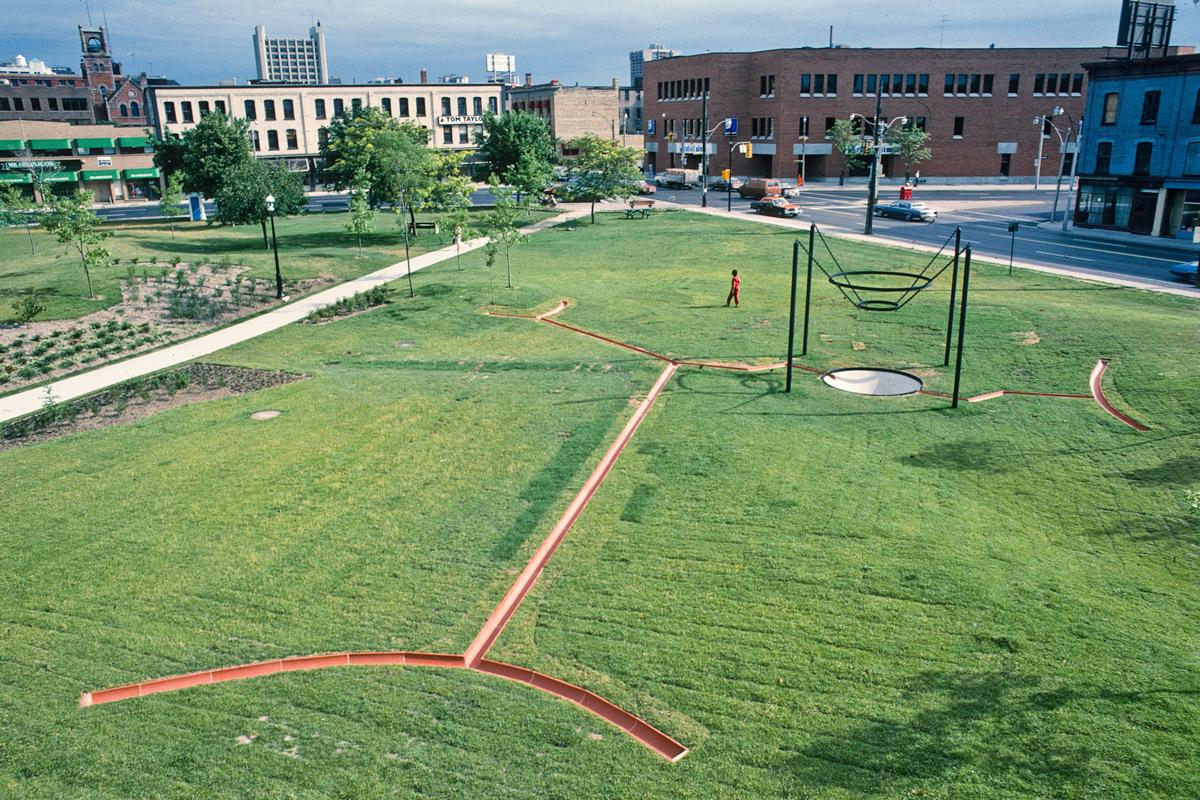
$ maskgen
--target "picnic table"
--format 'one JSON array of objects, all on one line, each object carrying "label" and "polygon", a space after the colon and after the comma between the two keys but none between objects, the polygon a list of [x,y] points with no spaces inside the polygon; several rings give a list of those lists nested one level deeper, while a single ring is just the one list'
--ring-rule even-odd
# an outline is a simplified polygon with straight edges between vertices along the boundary
[{"label": "picnic table", "polygon": [[636,200],[630,200],[629,207],[625,212],[626,219],[643,218],[647,218],[652,213],[655,202],[654,200]]}]

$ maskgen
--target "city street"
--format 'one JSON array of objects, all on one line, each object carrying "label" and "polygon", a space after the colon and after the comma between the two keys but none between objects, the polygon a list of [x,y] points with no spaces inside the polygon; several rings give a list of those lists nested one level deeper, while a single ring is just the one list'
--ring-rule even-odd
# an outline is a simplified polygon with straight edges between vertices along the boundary
[{"label": "city street", "polygon": [[[1058,226],[1037,227],[1038,223],[1048,223],[1055,190],[1052,183],[1036,192],[1030,188],[989,188],[919,187],[914,198],[938,211],[937,222],[930,224],[875,217],[873,234],[881,240],[940,246],[957,226],[962,226],[964,241],[973,244],[976,254],[1007,263],[1014,240],[1008,230],[1010,221],[1020,223],[1012,256],[1016,261],[1093,273],[1153,281],[1176,287],[1188,286],[1168,273],[1172,264],[1195,259],[1197,251],[1177,242],[1168,243],[1148,237],[1134,241],[1116,241],[1092,236],[1081,230],[1064,234]],[[867,187],[859,185],[845,187],[810,185],[794,200],[804,208],[795,225],[805,227],[814,220],[823,231],[862,233],[865,219]],[[686,205],[700,205],[700,190],[681,191],[660,189],[656,197]],[[750,215],[750,200],[742,200],[733,192],[732,212]],[[726,209],[726,192],[709,193],[709,207]],[[889,202],[898,196],[895,185],[880,188],[881,201]],[[1060,202],[1059,220],[1067,194]]]}]

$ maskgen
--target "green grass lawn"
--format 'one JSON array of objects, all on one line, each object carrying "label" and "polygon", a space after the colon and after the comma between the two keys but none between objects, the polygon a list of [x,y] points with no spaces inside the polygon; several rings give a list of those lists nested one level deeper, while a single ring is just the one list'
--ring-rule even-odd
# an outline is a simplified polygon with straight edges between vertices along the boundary
[{"label": "green grass lawn", "polygon": [[[595,717],[529,689],[467,672],[392,668],[335,669],[229,683],[79,710],[78,692],[188,670],[333,649],[463,649],[659,372],[661,364],[549,326],[479,315],[488,302],[538,309],[572,298],[563,320],[679,356],[770,361],[783,356],[791,235],[780,229],[677,213],[541,233],[514,249],[514,290],[476,254],[417,275],[418,297],[324,326],[296,325],[219,354],[218,362],[303,372],[308,380],[0,454],[0,725],[0,792],[17,797],[441,797],[1188,798],[1200,795],[1199,520],[1185,493],[1200,488],[1197,436],[1200,303],[976,264],[963,381],[967,396],[1002,388],[1083,393],[1097,357],[1114,359],[1105,385],[1115,403],[1153,428],[1138,434],[1086,400],[1003,398],[950,410],[940,397],[866,398],[839,393],[800,372],[789,396],[780,373],[750,375],[681,369],[498,642],[492,655],[579,683],[641,715],[692,749],[670,765]],[[943,391],[944,282],[895,315],[857,313],[823,280],[816,284],[810,366],[911,366]],[[923,264],[924,256],[835,241],[842,262],[894,268]],[[723,308],[730,266],[744,273],[742,309]],[[266,423],[248,419],[263,407],[284,411]]]},{"label": "green grass lawn", "polygon": [[[264,248],[259,225],[225,226],[176,221],[173,233],[169,222],[158,220],[139,222],[113,222],[103,227],[114,235],[103,243],[120,262],[115,266],[93,271],[93,285],[99,300],[90,300],[78,253],[38,228],[32,229],[34,255],[25,228],[0,228],[0,323],[14,319],[12,302],[33,294],[48,308],[38,319],[77,318],[120,301],[120,281],[131,267],[139,277],[144,269],[153,275],[161,268],[169,267],[172,259],[216,261],[228,257],[233,263],[252,267],[248,277],[274,278],[273,251]],[[380,212],[376,232],[363,237],[363,255],[359,256],[357,237],[344,229],[349,213],[312,214],[276,220],[282,271],[286,280],[329,276],[344,281],[404,259],[404,236],[395,214]],[[444,232],[440,238],[425,230],[409,242],[413,256],[449,244],[452,236]],[[534,220],[546,216],[542,210],[530,212]],[[419,214],[418,219],[433,219],[433,215]],[[136,257],[140,262],[132,266],[130,259]]]}]

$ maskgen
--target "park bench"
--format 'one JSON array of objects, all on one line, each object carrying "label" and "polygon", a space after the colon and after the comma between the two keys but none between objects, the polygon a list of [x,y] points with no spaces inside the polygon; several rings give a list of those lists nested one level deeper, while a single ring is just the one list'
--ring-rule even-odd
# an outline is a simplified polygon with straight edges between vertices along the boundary
[{"label": "park bench", "polygon": [[411,235],[416,236],[418,231],[423,229],[428,230],[432,230],[435,235],[440,234],[440,226],[438,222],[434,221],[417,221],[417,222],[409,224],[409,231]]},{"label": "park bench", "polygon": [[652,213],[655,201],[653,200],[631,200],[628,208],[625,213],[626,219],[640,218],[644,219]]}]

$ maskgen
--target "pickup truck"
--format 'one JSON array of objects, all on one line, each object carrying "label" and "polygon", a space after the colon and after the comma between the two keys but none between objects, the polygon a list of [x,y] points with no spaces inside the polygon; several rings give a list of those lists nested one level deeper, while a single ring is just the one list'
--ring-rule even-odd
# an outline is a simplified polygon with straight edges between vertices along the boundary
[{"label": "pickup truck", "polygon": [[802,210],[800,206],[781,196],[766,196],[760,199],[751,202],[750,207],[755,213],[785,217],[796,217]]},{"label": "pickup truck", "polygon": [[688,189],[697,187],[701,184],[700,170],[677,168],[672,168],[663,171],[656,176],[655,181],[658,185],[676,189]]}]

